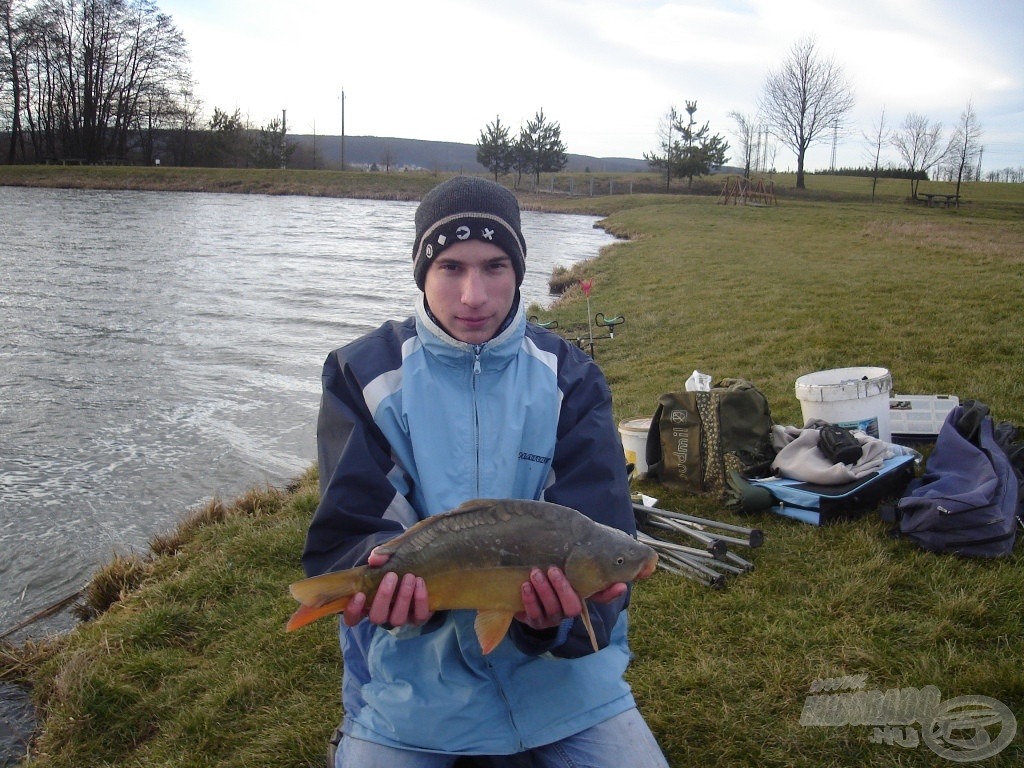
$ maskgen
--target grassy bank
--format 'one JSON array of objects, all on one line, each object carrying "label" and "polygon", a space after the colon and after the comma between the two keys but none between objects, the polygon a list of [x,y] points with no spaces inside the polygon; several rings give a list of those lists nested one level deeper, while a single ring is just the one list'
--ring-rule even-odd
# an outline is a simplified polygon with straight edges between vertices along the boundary
[{"label": "grassy bank", "polygon": [[[618,419],[650,415],[661,392],[680,387],[692,371],[753,379],[767,395],[777,422],[800,423],[793,381],[805,372],[850,365],[886,366],[901,394],[943,393],[984,400],[999,418],[1024,423],[1024,186],[972,184],[960,211],[907,205],[905,183],[885,182],[871,205],[869,180],[812,178],[808,193],[796,193],[779,178],[780,205],[768,208],[717,205],[716,198],[681,195],[535,196],[527,205],[605,214],[608,229],[627,237],[586,267],[593,311],[626,316],[614,339],[597,342],[597,357],[612,385]],[[1019,766],[1024,760],[1024,597],[1021,553],[1000,562],[965,561],[925,554],[887,536],[887,526],[873,517],[820,529],[779,518],[735,519],[705,499],[684,498],[644,481],[636,487],[661,499],[663,507],[762,527],[767,543],[751,555],[757,567],[718,592],[662,572],[637,588],[631,615],[635,662],[628,673],[639,702],[673,766],[923,766],[947,764],[921,742],[915,748],[874,742],[870,726],[802,727],[799,719],[815,681],[861,675],[867,691],[938,687],[944,700],[971,695],[991,696],[1017,713],[1020,734],[985,766]],[[259,489],[229,505],[213,504],[182,530],[156,540],[151,555],[115,561],[96,582],[92,600],[114,605],[64,639],[2,653],[4,676],[29,680],[46,718],[28,766],[248,766],[322,766],[326,738],[339,719],[339,653],[332,622],[324,621],[287,636],[282,627],[293,606],[286,585],[299,576],[298,554],[317,493],[312,473],[287,490]],[[368,196],[380,178],[398,186],[377,188],[380,197],[417,196],[438,178],[335,173],[330,180],[310,176],[310,193]],[[586,306],[576,288],[541,319],[558,319],[561,327],[585,321]],[[271,172],[260,172],[270,193],[286,186]],[[0,167],[0,184],[9,184],[16,169]],[[199,188],[196,176],[175,188]],[[232,176],[214,171],[224,189]],[[248,173],[236,188],[254,183]]]}]

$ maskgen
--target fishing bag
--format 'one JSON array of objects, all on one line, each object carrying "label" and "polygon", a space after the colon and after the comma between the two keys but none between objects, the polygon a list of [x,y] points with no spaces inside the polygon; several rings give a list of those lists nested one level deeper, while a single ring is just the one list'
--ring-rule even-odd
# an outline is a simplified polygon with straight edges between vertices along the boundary
[{"label": "fishing bag", "polygon": [[661,395],[648,432],[646,447],[648,477],[659,481],[670,487],[692,493],[715,495],[724,500],[729,472],[733,470],[743,473],[755,471],[770,464],[774,456],[771,441],[772,420],[768,401],[753,383],[743,379],[731,378],[718,381],[709,391],[672,392]]},{"label": "fishing bag", "polygon": [[882,500],[899,498],[907,489],[914,475],[914,455],[906,454],[886,458],[878,471],[857,480],[837,485],[826,485],[779,477],[755,478],[747,480],[751,485],[767,490],[775,503],[771,508],[777,514],[815,525],[825,525],[841,520],[854,519],[878,508]]},{"label": "fishing bag", "polygon": [[999,557],[1008,555],[1013,550],[1018,525],[1024,525],[1021,521],[1021,476],[1004,446],[997,441],[995,425],[986,405],[974,400],[969,400],[950,411],[940,430],[933,450],[927,459],[925,475],[913,481],[894,511],[900,534],[926,550],[975,557]]}]

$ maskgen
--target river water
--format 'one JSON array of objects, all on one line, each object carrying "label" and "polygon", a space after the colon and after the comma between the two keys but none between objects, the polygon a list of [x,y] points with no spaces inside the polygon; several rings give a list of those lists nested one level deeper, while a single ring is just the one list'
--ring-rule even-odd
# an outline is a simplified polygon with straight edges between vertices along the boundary
[{"label": "river water", "polygon": [[[388,319],[408,317],[417,292],[410,274],[414,203],[245,195],[0,188],[0,633],[83,586],[96,567],[116,553],[143,552],[154,534],[170,529],[193,507],[217,496],[229,499],[252,487],[284,484],[314,462],[320,369],[327,352]],[[595,256],[612,238],[589,217],[523,212],[523,229],[528,244],[527,277],[522,290],[526,302],[547,303],[551,268]],[[65,629],[73,622],[65,613],[13,636]]]}]

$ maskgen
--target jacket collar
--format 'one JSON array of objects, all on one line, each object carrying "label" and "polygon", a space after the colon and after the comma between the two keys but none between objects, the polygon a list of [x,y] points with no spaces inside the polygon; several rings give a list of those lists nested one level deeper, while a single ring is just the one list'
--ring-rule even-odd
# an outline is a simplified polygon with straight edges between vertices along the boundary
[{"label": "jacket collar", "polygon": [[464,365],[478,360],[483,371],[502,368],[518,353],[525,333],[526,319],[520,296],[517,291],[515,303],[503,328],[495,337],[479,346],[460,341],[449,335],[436,320],[426,304],[425,296],[421,293],[415,305],[417,333],[425,349],[434,356],[451,365]]}]

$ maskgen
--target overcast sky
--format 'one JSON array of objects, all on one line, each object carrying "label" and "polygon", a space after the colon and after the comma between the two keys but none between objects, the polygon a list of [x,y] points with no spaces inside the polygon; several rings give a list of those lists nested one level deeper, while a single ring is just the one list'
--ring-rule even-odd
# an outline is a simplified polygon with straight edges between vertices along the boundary
[{"label": "overcast sky", "polygon": [[[345,134],[476,143],[482,129],[497,116],[515,132],[540,109],[559,126],[570,153],[609,157],[639,157],[658,148],[658,124],[672,105],[682,110],[686,101],[697,101],[696,120],[736,145],[731,110],[753,116],[766,74],[783,60],[800,36],[814,35],[820,54],[833,57],[843,68],[857,98],[849,132],[836,149],[838,166],[869,165],[869,143],[862,134],[875,134],[884,108],[887,126],[897,127],[911,111],[942,123],[947,137],[970,100],[983,130],[983,170],[1024,166],[1024,4],[1019,0],[575,0],[213,0],[157,0],[188,40],[193,74],[208,116],[215,106],[232,113],[236,107],[255,125],[264,125],[286,109],[289,133],[341,134],[343,91]],[[828,168],[832,150],[831,139],[808,154],[808,169]],[[775,160],[779,170],[796,169],[793,153],[780,147]],[[895,150],[887,149],[882,160],[899,160]]]}]

